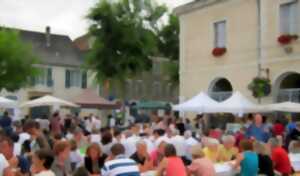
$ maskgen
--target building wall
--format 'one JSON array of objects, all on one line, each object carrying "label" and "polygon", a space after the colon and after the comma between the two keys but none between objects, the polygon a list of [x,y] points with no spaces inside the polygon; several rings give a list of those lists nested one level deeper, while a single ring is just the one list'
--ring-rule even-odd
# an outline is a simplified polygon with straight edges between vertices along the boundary
[{"label": "building wall", "polygon": [[[180,94],[182,100],[192,97],[201,91],[208,91],[213,81],[221,77],[227,78],[232,84],[234,91],[239,91],[250,98],[254,99],[247,87],[248,83],[258,74],[257,59],[257,29],[258,25],[256,0],[226,0],[228,1],[217,2],[201,8],[180,14],[180,27],[181,31],[180,38]],[[293,49],[293,53],[289,54],[285,53],[283,47],[278,44],[277,38],[280,34],[279,27],[279,5],[284,2],[288,2],[288,0],[262,0],[262,68],[270,68],[270,78],[274,86],[277,79],[282,73],[293,71],[299,71],[300,65],[300,44],[298,40],[292,44]],[[226,20],[227,24],[227,53],[223,56],[219,58],[214,57],[211,53],[214,46],[214,32],[213,23],[222,20]],[[264,103],[270,102],[274,99],[270,96],[263,99]],[[203,2],[199,1],[197,5]]]}]

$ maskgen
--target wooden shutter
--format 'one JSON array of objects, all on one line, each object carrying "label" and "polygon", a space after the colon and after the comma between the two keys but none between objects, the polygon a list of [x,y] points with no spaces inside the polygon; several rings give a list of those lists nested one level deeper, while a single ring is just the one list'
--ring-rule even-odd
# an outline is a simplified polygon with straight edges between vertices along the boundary
[{"label": "wooden shutter", "polygon": [[87,88],[87,73],[88,72],[84,71],[82,73],[82,80],[81,84],[82,82],[82,87],[83,89]]},{"label": "wooden shutter", "polygon": [[66,70],[65,74],[66,72],[65,79],[65,88],[70,88],[70,70]]}]

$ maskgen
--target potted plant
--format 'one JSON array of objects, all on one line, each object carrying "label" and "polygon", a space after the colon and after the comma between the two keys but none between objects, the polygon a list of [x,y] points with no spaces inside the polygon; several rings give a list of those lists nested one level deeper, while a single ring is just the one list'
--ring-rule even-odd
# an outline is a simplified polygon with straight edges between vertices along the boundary
[{"label": "potted plant", "polygon": [[267,96],[271,93],[271,84],[269,79],[268,78],[260,77],[256,77],[249,83],[248,88],[251,92],[252,90],[252,94],[255,98],[259,98]]},{"label": "potted plant", "polygon": [[219,57],[224,55],[226,53],[227,49],[225,47],[221,48],[217,47],[213,49],[212,53],[215,57]]},{"label": "potted plant", "polygon": [[277,40],[279,44],[283,45],[287,45],[298,39],[299,36],[295,34],[291,35],[292,34],[282,34],[284,35],[280,35]]}]

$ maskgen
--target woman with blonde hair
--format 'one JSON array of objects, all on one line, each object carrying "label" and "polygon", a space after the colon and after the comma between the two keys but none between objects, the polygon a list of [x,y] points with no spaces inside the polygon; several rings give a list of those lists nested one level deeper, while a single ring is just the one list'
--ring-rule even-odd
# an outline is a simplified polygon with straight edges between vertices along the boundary
[{"label": "woman with blonde hair", "polygon": [[104,165],[104,163],[107,157],[107,155],[103,153],[100,147],[97,143],[92,143],[87,149],[86,156],[84,159],[84,165],[87,170],[88,170],[91,175],[98,174],[102,173],[101,172],[101,170]]},{"label": "woman with blonde hair", "polygon": [[193,159],[192,163],[188,168],[189,173],[196,176],[215,176],[216,174],[213,163],[210,159],[206,158],[204,152],[203,152],[200,144],[198,144],[191,147],[191,154]]}]

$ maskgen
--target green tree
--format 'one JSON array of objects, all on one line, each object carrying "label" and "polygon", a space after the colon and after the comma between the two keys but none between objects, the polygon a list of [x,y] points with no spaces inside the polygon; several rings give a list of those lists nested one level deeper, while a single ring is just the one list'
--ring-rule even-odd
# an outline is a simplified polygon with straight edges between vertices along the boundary
[{"label": "green tree", "polygon": [[162,56],[167,58],[171,60],[171,62],[170,62],[165,65],[165,69],[170,78],[170,79],[175,85],[179,83],[179,34],[180,30],[179,29],[179,20],[176,15],[170,14],[168,19],[169,19],[167,24],[160,29],[158,33],[159,41],[159,50]]},{"label": "green tree", "polygon": [[34,67],[38,60],[34,55],[32,51],[30,46],[22,42],[17,31],[10,30],[6,29],[0,29],[0,91],[4,89],[11,91],[15,91],[26,86],[30,84],[30,78],[38,74],[38,69]]},{"label": "green tree", "polygon": [[92,9],[88,16],[92,23],[89,32],[95,39],[92,49],[87,58],[88,66],[95,71],[97,80],[101,82],[104,80],[123,80],[129,76],[134,76],[146,70],[151,69],[152,65],[151,57],[156,55],[159,51],[158,47],[159,43],[157,32],[159,29],[158,20],[164,15],[167,10],[165,6],[160,6],[149,0],[118,0],[114,1],[108,0],[100,0],[98,4]]}]

